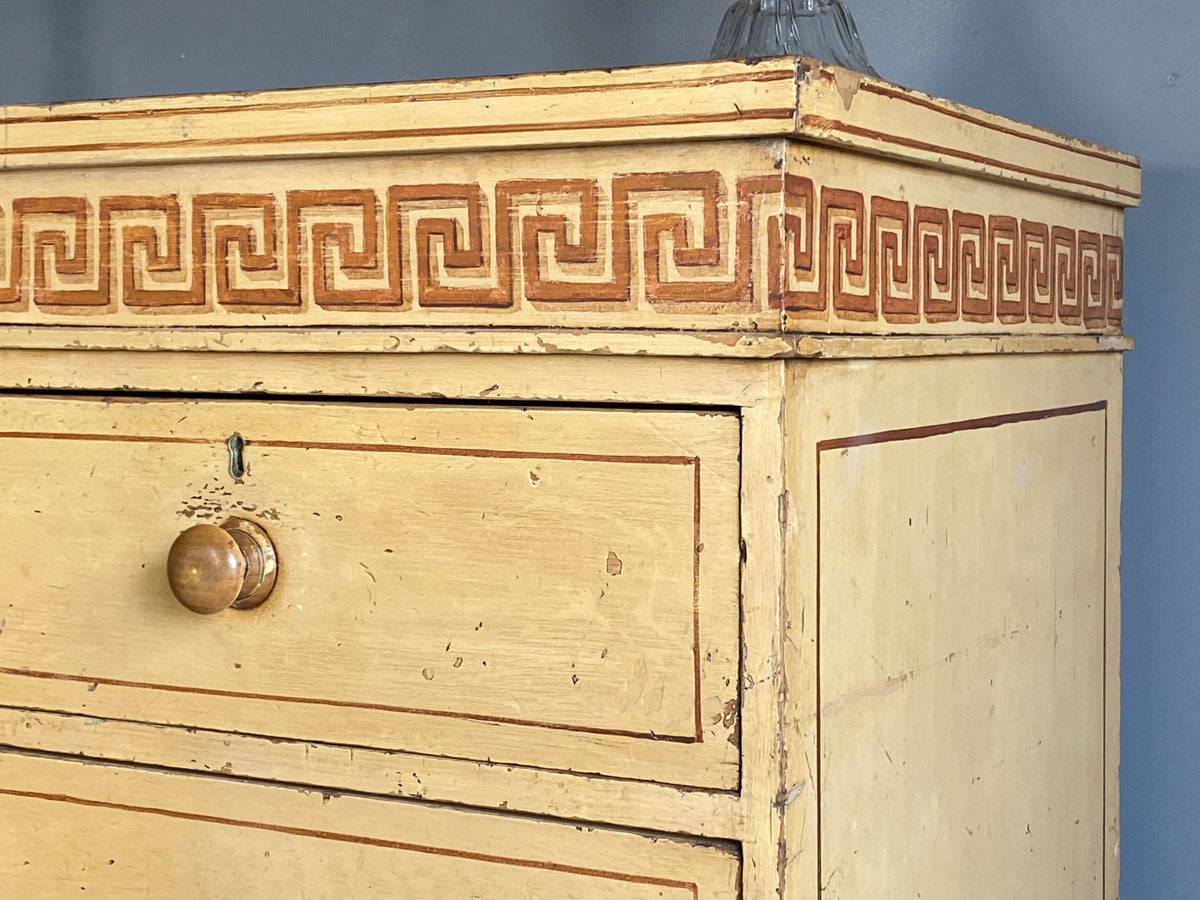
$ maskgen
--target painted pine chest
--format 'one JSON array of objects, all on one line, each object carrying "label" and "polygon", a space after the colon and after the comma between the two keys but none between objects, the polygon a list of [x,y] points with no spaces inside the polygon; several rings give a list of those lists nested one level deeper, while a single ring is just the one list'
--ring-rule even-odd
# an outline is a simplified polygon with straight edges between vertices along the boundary
[{"label": "painted pine chest", "polygon": [[1139,200],[1139,167],[1132,157],[806,60],[781,59],[475,80],[3,109],[0,219],[0,893],[7,897],[426,897],[722,900],[1117,896],[1119,552],[1123,209]]}]

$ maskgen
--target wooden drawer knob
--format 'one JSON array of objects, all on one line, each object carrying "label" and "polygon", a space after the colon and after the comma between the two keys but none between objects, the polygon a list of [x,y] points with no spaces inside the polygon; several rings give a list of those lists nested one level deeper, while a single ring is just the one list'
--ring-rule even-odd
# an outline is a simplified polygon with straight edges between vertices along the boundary
[{"label": "wooden drawer knob", "polygon": [[254,522],[232,516],[220,525],[198,524],[181,533],[172,544],[167,559],[168,579],[173,594],[184,607],[199,614],[213,614],[228,608],[247,609],[261,604],[273,588],[277,571],[277,560],[274,547],[267,533]]}]

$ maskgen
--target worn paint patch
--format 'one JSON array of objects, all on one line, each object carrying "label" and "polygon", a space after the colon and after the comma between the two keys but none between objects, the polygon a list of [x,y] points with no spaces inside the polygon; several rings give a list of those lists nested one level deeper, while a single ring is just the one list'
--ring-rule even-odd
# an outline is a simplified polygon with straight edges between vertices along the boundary
[{"label": "worn paint patch", "polygon": [[860,89],[863,77],[860,73],[835,67],[832,71],[835,86],[846,110],[850,110],[854,99]]},{"label": "worn paint patch", "polygon": [[727,728],[731,728],[737,723],[738,709],[737,699],[732,699],[725,702],[721,719],[721,724]]},{"label": "worn paint patch", "polygon": [[623,562],[614,551],[609,551],[606,567],[607,572],[611,576],[618,576],[622,574],[623,568]]}]

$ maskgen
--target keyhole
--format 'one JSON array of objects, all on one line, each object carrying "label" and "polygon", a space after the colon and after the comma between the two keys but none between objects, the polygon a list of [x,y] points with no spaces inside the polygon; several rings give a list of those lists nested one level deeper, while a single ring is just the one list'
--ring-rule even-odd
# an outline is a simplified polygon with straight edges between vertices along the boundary
[{"label": "keyhole", "polygon": [[244,477],[246,471],[244,457],[245,442],[240,433],[235,432],[227,439],[226,443],[229,453],[229,470],[232,477],[239,480]]}]

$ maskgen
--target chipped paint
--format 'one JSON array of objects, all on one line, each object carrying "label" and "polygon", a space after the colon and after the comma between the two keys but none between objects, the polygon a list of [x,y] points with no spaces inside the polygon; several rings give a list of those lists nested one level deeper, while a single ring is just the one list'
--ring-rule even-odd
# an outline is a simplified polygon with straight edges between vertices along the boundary
[{"label": "chipped paint", "polygon": [[610,576],[618,576],[622,574],[623,568],[623,562],[614,551],[609,551],[606,566],[606,570]]},{"label": "chipped paint", "polygon": [[834,85],[846,111],[850,111],[854,100],[860,90],[864,76],[860,73],[842,68],[833,68],[827,71],[832,74]]}]

